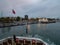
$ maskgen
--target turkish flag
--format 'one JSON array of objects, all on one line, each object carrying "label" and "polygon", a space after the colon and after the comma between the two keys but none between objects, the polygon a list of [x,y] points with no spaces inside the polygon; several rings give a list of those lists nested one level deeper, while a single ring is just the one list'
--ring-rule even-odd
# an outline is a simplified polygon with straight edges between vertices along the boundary
[{"label": "turkish flag", "polygon": [[16,14],[15,10],[13,9],[12,8],[12,13],[15,14]]}]

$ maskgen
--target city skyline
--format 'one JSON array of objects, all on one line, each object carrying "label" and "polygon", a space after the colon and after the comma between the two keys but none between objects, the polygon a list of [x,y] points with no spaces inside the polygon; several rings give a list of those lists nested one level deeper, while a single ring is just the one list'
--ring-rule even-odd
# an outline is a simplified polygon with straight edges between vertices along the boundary
[{"label": "city skyline", "polygon": [[[17,16],[24,17],[24,15],[28,15],[30,17],[28,18],[35,17],[33,18],[38,17],[48,17],[55,18],[53,17],[57,18],[60,17],[60,0],[0,0],[0,17],[5,16],[3,17],[10,16]],[[16,14],[14,14],[12,13],[12,9],[14,9],[15,10]]]}]

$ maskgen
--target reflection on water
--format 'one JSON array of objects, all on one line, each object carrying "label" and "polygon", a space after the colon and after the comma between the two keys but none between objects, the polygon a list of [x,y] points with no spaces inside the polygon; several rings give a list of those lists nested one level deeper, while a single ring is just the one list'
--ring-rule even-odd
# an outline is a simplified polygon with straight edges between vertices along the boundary
[{"label": "reflection on water", "polygon": [[1,33],[5,33],[10,31],[11,29],[11,27],[6,27],[8,28],[1,28]]},{"label": "reflection on water", "polygon": [[26,25],[28,26],[28,30],[30,31],[30,25]]},{"label": "reflection on water", "polygon": [[30,30],[30,25],[26,25],[26,34],[29,34]]},{"label": "reflection on water", "polygon": [[42,29],[45,30],[47,29],[47,24],[42,24]]},{"label": "reflection on water", "polygon": [[38,23],[37,26],[39,30],[41,28],[41,24]]},{"label": "reflection on water", "polygon": [[[52,24],[34,24],[21,26],[8,27],[4,28],[0,28],[0,39],[10,36],[12,36],[14,34],[18,36],[27,36],[25,35],[36,37],[41,37],[39,38],[43,37],[43,40],[48,39],[48,42],[50,40],[51,41],[58,45],[60,45],[60,39],[59,41],[60,37],[60,23],[55,23],[57,24],[54,23]],[[26,28],[27,26],[27,30],[28,34],[26,34]],[[54,32],[55,32],[55,33],[54,34]]]},{"label": "reflection on water", "polygon": [[7,27],[5,28],[0,28],[0,39],[4,39],[3,38],[11,35],[9,35],[11,28],[12,27]]},{"label": "reflection on water", "polygon": [[38,30],[41,29],[42,30],[46,30],[47,28],[47,24],[42,24],[38,23],[37,26]]}]

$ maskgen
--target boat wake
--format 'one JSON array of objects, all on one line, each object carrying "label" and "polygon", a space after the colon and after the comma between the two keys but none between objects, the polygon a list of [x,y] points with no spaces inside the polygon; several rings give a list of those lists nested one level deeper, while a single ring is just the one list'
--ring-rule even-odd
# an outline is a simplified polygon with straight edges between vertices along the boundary
[{"label": "boat wake", "polygon": [[37,35],[33,36],[36,38],[39,38],[44,41],[49,45],[56,45],[54,42],[50,41],[49,37],[48,39],[47,39],[41,36]]}]

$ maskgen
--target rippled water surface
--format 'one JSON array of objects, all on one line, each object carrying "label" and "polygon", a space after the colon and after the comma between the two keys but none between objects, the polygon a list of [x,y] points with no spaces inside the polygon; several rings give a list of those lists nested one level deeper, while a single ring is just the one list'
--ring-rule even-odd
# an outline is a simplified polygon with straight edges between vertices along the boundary
[{"label": "rippled water surface", "polygon": [[60,23],[54,23],[50,24],[32,24],[27,26],[28,28],[27,32],[26,29],[26,25],[22,26],[16,26],[12,27],[0,28],[0,39],[1,39],[14,35],[14,34],[18,36],[27,36],[40,38],[50,44],[52,45],[56,44],[54,45],[60,45]]}]

